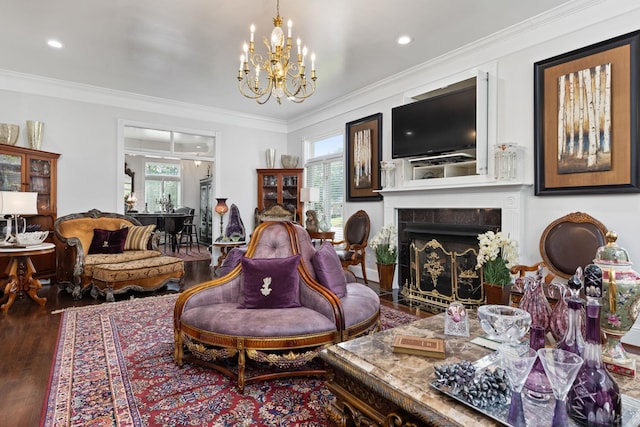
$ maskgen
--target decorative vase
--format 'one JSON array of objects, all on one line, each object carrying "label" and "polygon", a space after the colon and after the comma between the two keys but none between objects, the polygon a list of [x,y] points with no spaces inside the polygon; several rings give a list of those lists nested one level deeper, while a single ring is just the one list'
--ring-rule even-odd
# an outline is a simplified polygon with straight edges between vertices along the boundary
[{"label": "decorative vase", "polygon": [[276,151],[275,149],[270,148],[265,151],[266,162],[267,168],[271,169],[275,167]]},{"label": "decorative vase", "polygon": [[511,293],[512,283],[504,286],[498,284],[488,283],[483,283],[483,287],[485,298],[485,303],[493,305],[504,305],[511,306]]},{"label": "decorative vase", "polygon": [[598,249],[594,262],[601,270],[602,278],[601,321],[600,325],[602,330],[606,335],[607,340],[603,350],[604,362],[624,366],[632,362],[619,340],[631,329],[640,312],[640,275],[631,268],[631,262],[627,251],[616,244],[617,236],[616,232],[608,232],[606,236],[607,244]]},{"label": "decorative vase", "polygon": [[26,123],[27,127],[27,134],[28,140],[30,147],[37,150],[41,150],[43,136],[44,122],[29,120],[28,119]]},{"label": "decorative vase", "polygon": [[586,332],[587,338],[584,351],[584,362],[577,375],[567,397],[567,407],[568,415],[580,425],[607,426],[620,426],[622,422],[621,409],[621,398],[618,386],[605,367],[602,360],[602,348],[600,330],[600,316],[601,308],[600,304],[594,301],[589,301],[586,308]]},{"label": "decorative vase", "polygon": [[380,289],[385,290],[391,290],[393,286],[393,281],[396,265],[397,264],[384,264],[376,263],[378,272]]},{"label": "decorative vase", "polygon": [[542,267],[540,267],[536,273],[535,278],[529,277],[522,278],[524,282],[524,294],[519,304],[519,308],[523,309],[531,314],[531,326],[542,326],[547,330],[549,329],[551,314],[551,308],[544,292],[543,287],[544,281],[542,273]]}]

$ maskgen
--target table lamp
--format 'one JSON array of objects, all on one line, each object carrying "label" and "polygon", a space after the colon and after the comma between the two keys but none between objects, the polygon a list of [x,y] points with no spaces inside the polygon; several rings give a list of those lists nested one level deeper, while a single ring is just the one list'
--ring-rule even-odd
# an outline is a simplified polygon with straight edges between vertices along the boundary
[{"label": "table lamp", "polygon": [[223,230],[223,218],[224,214],[228,212],[229,209],[226,203],[227,198],[216,198],[217,202],[217,204],[214,209],[216,213],[220,214],[220,236],[218,237],[218,241],[222,240],[224,231]]},{"label": "table lamp", "polygon": [[38,214],[37,205],[37,192],[20,192],[0,191],[0,216],[10,215],[14,222],[15,226],[13,230],[13,235],[14,239],[18,232],[18,219],[20,215],[31,215]]}]

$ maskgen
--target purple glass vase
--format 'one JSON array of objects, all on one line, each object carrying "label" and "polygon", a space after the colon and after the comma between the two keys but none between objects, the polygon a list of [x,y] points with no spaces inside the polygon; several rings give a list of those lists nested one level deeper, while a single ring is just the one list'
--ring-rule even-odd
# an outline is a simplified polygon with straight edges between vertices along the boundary
[{"label": "purple glass vase", "polygon": [[570,417],[581,425],[592,426],[621,426],[622,422],[621,409],[621,398],[618,386],[602,363],[602,348],[600,330],[600,304],[591,300],[586,307],[586,333],[587,337],[584,352],[584,362],[567,397],[567,411]]},{"label": "purple glass vase", "polygon": [[542,274],[542,267],[539,267],[537,272],[535,278],[527,277],[523,278],[524,283],[524,293],[519,305],[520,308],[530,313],[532,326],[542,326],[546,331],[549,327],[551,315],[551,308],[544,292],[544,282]]},{"label": "purple glass vase", "polygon": [[[549,382],[540,358],[536,360],[528,376],[524,386],[526,392],[529,397],[537,401],[546,401],[553,396],[552,388]],[[530,327],[530,348],[537,350],[545,347],[545,330],[543,327],[535,325]]]}]

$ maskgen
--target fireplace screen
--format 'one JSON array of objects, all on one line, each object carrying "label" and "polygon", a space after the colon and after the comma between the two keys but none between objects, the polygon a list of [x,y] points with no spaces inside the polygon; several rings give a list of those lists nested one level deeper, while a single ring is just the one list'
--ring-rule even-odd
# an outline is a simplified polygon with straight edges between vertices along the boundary
[{"label": "fireplace screen", "polygon": [[411,303],[415,302],[434,312],[445,311],[451,302],[458,301],[468,308],[475,308],[484,303],[484,293],[481,280],[480,271],[475,269],[477,258],[477,249],[460,243],[445,243],[446,245],[435,239],[427,240],[416,239],[411,242],[409,247],[410,269],[410,280],[404,284],[402,293]]}]

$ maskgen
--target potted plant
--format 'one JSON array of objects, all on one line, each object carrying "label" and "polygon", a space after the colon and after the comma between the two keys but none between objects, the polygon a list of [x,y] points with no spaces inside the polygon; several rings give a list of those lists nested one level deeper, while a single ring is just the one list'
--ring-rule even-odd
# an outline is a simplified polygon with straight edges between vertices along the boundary
[{"label": "potted plant", "polygon": [[478,235],[479,247],[476,269],[482,269],[483,281],[483,286],[487,304],[498,304],[509,305],[512,278],[511,277],[510,268],[517,263],[518,259],[517,243],[501,232],[490,231]]},{"label": "potted plant", "polygon": [[391,290],[392,288],[397,256],[397,231],[395,226],[391,225],[385,225],[380,230],[368,244],[375,250],[377,268],[378,270],[380,289]]}]

